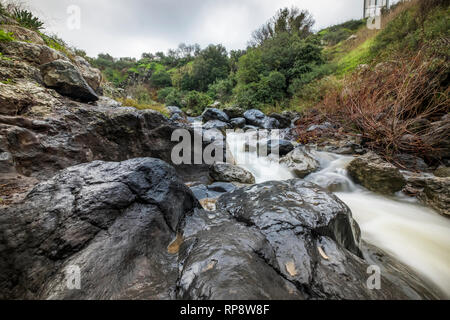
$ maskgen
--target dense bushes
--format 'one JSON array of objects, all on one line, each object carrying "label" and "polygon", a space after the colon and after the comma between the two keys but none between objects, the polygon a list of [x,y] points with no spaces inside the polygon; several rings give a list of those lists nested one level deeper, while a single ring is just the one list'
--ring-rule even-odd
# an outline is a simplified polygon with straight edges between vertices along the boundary
[{"label": "dense bushes", "polygon": [[322,54],[322,50],[315,40],[311,38],[305,39],[301,39],[297,34],[291,35],[288,33],[280,33],[274,37],[266,40],[261,46],[249,49],[247,53],[239,59],[238,70],[236,76],[238,85],[235,90],[237,102],[246,108],[251,108],[256,107],[261,104],[267,104],[278,103],[288,97],[292,96],[293,92],[302,84],[307,84],[315,78],[312,73],[316,71],[324,62]]},{"label": "dense bushes", "polygon": [[14,41],[14,37],[13,37],[12,33],[6,33],[4,30],[0,29],[0,41],[6,42],[10,41]]},{"label": "dense bushes", "polygon": [[448,70],[449,64],[442,64],[438,67],[433,66],[433,59],[429,59],[420,52],[412,59],[399,59],[395,62],[379,65],[373,70],[353,74],[346,79],[344,90],[337,90],[327,95],[322,104],[327,115],[342,123],[344,127],[351,131],[356,129],[368,141],[367,145],[390,159],[395,160],[395,156],[401,153],[410,153],[427,158],[440,156],[439,146],[450,132],[443,132],[430,125],[430,121],[436,121],[449,112],[450,101],[449,97],[450,89],[442,83],[443,76]]},{"label": "dense bushes", "polygon": [[44,24],[40,19],[36,17],[29,11],[16,8],[12,13],[12,17],[23,27],[37,31],[41,29],[43,29]]}]

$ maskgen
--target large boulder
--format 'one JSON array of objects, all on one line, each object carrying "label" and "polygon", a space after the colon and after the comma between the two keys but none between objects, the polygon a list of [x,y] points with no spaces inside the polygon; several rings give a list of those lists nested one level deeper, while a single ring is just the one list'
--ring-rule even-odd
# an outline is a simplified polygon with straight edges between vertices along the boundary
[{"label": "large boulder", "polygon": [[86,81],[91,88],[98,94],[103,94],[101,86],[102,82],[102,74],[100,70],[92,67],[83,57],[77,56],[74,59],[76,66],[80,72],[82,76]]},{"label": "large boulder", "polygon": [[417,197],[426,204],[440,213],[445,216],[450,217],[450,177],[437,177],[431,174],[417,173],[408,173],[405,174],[409,189],[410,187],[417,191]]},{"label": "large boulder", "polygon": [[61,94],[78,100],[84,102],[98,101],[98,96],[89,85],[77,69],[70,62],[63,60],[56,60],[40,66],[44,83],[48,87],[54,89]]},{"label": "large boulder", "polygon": [[403,189],[406,185],[406,181],[398,168],[384,160],[379,156],[372,152],[368,152],[367,154],[356,158],[350,163],[347,169],[350,176],[357,182],[373,192],[377,192],[383,194],[393,194]]},{"label": "large boulder", "polygon": [[246,119],[244,118],[234,118],[230,120],[230,124],[232,128],[237,129],[243,129],[245,127],[246,123]]},{"label": "large boulder", "polygon": [[218,120],[210,120],[203,125],[203,129],[206,130],[218,130],[222,132],[223,133],[225,133],[226,130],[230,128],[230,126],[228,123]]},{"label": "large boulder", "polygon": [[[175,170],[161,160],[149,158],[139,158],[119,163],[102,162],[98,161],[69,168],[61,172],[51,179],[35,187],[22,204],[3,210],[0,215],[1,244],[0,257],[1,270],[0,281],[0,299],[167,299],[172,298],[178,273],[177,256],[172,242],[176,238],[182,222],[199,204],[190,191],[177,176]],[[67,287],[66,270],[75,267],[80,271],[81,289],[72,291]]]},{"label": "large boulder", "polygon": [[229,122],[230,119],[226,113],[216,108],[207,108],[202,115],[203,121],[206,122],[210,121],[214,121],[218,120],[222,122]]},{"label": "large boulder", "polygon": [[291,127],[292,122],[292,118],[290,118],[290,115],[286,113],[278,114],[280,113],[272,113],[268,116],[271,118],[277,119],[280,125],[280,128],[287,128]]},{"label": "large boulder", "polygon": [[[219,198],[222,194],[234,191],[237,187],[231,183],[220,182],[216,182],[210,185],[197,185],[190,188],[196,198],[199,200],[208,199],[215,199]],[[1,153],[0,158],[1,160]],[[1,171],[1,166],[0,169]]]},{"label": "large boulder", "polygon": [[228,107],[223,110],[227,115],[230,119],[237,118],[242,118],[245,112],[245,110],[241,108],[236,106],[231,106],[233,107]]},{"label": "large boulder", "polygon": [[286,140],[276,139],[272,139],[267,142],[267,149],[269,153],[278,153],[279,156],[284,156],[290,153],[295,148],[292,142]]},{"label": "large boulder", "polygon": [[60,105],[60,101],[57,99],[61,97],[55,92],[39,86],[32,82],[20,80],[12,84],[4,84],[0,83],[0,115],[13,116],[21,115],[30,113],[39,109],[42,111],[45,110],[50,111],[56,106]]},{"label": "large boulder", "polygon": [[370,290],[367,286],[367,271],[369,266],[361,257],[359,246],[359,228],[352,218],[351,213],[347,206],[334,196],[313,184],[298,180],[291,180],[283,182],[270,182],[238,189],[219,198],[216,214],[196,213],[188,218],[184,233],[185,240],[180,251],[181,268],[178,289],[178,297],[185,299],[385,299],[405,299],[409,293],[410,287],[400,289],[392,282],[383,276],[380,290]]},{"label": "large boulder", "polygon": [[220,182],[237,182],[245,184],[255,184],[255,177],[251,173],[244,169],[238,166],[226,163],[217,163],[212,166],[211,171],[211,176],[215,181]]},{"label": "large boulder", "polygon": [[311,173],[314,172],[320,168],[320,165],[318,161],[314,159],[312,155],[303,147],[298,147],[289,153],[284,157],[280,159],[280,163],[288,168],[292,170],[295,175],[300,178],[304,178]]},{"label": "large boulder", "polygon": [[16,25],[1,25],[0,29],[2,29],[7,33],[12,33],[14,38],[15,39],[19,41],[29,42],[41,45],[45,45],[45,43],[40,35],[36,32],[26,28]]},{"label": "large boulder", "polygon": [[6,56],[13,59],[29,63],[35,66],[39,66],[56,60],[60,60],[69,61],[69,59],[63,54],[58,51],[53,49],[48,46],[25,42],[17,41],[10,42],[0,42],[0,51]]},{"label": "large boulder", "polygon": [[275,266],[276,260],[274,252],[267,240],[259,231],[236,222],[219,213],[212,221],[209,217],[212,215],[197,211],[194,216],[189,217],[184,233],[185,239],[180,251],[180,275],[177,294],[178,299],[197,300],[268,300],[272,299],[283,300],[302,300],[307,297],[297,290],[294,284],[283,278]]},{"label": "large boulder", "polygon": [[[172,133],[180,127],[170,121],[160,113],[149,110],[138,110],[131,108],[100,106],[93,107],[79,103],[54,104],[51,109],[47,110],[43,119],[38,116],[38,111],[33,108],[24,116],[0,116],[0,149],[13,155],[16,171],[25,176],[35,177],[39,179],[47,179],[60,170],[71,166],[96,160],[113,161],[123,161],[128,159],[146,156],[158,158],[171,163],[172,150],[178,143],[171,140]],[[186,165],[175,166],[187,181],[198,181],[204,183],[210,182],[209,167],[205,165]]]},{"label": "large boulder", "polygon": [[260,110],[252,109],[253,110],[249,110],[244,113],[244,117],[250,125],[255,126],[259,128],[266,129],[276,129],[280,128],[280,123],[276,119],[268,117],[261,111]]}]

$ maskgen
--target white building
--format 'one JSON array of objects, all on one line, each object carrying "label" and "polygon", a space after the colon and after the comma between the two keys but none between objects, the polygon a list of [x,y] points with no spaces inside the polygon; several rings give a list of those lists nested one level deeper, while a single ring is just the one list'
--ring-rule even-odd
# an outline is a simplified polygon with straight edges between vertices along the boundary
[{"label": "white building", "polygon": [[381,11],[383,7],[389,9],[390,5],[390,1],[388,0],[364,0],[364,18],[377,16],[381,15]]}]

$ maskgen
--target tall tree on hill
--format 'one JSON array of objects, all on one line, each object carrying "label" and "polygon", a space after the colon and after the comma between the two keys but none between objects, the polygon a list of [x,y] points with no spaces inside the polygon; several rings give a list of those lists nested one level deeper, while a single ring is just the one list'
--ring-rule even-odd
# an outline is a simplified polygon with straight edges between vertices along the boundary
[{"label": "tall tree on hill", "polygon": [[288,8],[280,9],[267,23],[252,33],[252,39],[249,43],[249,45],[255,47],[263,44],[266,40],[275,38],[278,35],[282,33],[287,33],[290,35],[297,35],[301,38],[305,38],[312,34],[312,28],[315,22],[310,13],[306,10],[301,10],[295,6],[290,9]]}]

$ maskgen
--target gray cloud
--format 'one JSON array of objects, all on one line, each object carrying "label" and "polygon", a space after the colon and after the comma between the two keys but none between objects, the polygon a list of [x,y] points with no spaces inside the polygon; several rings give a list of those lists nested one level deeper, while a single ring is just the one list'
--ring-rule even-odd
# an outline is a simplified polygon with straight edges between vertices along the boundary
[{"label": "gray cloud", "polygon": [[[310,10],[316,21],[316,29],[345,21],[353,18],[358,19],[362,17],[362,0],[247,0],[113,0],[27,0],[28,6],[47,23],[48,31],[57,34],[70,44],[86,50],[90,56],[94,56],[101,52],[107,52],[115,56],[130,56],[139,57],[142,52],[165,51],[170,48],[175,48],[180,43],[199,43],[202,47],[212,43],[222,43],[229,49],[245,48],[252,32],[270,18],[278,8],[296,6]],[[78,5],[81,9],[81,30],[68,30],[67,25],[67,8],[71,5]]]}]

